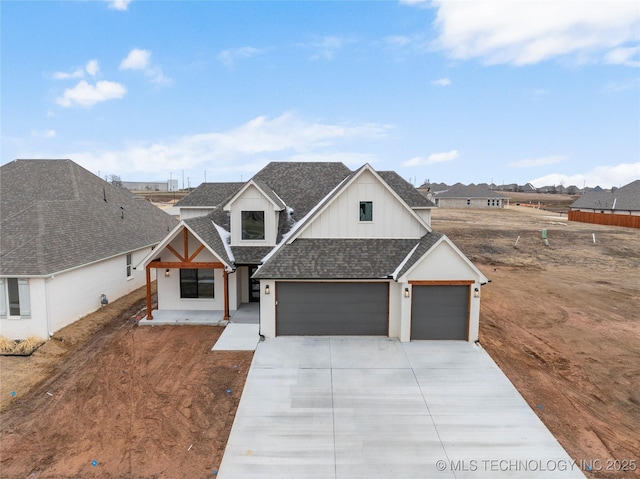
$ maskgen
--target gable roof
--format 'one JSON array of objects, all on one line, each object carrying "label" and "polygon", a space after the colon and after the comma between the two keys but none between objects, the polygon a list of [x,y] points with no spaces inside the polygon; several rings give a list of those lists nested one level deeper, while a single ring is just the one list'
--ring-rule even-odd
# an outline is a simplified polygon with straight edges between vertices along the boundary
[{"label": "gable roof", "polygon": [[431,208],[436,205],[423,195],[407,181],[394,171],[379,171],[378,173],[391,188],[412,208]]},{"label": "gable roof", "polygon": [[257,279],[388,279],[402,261],[417,243],[416,239],[336,239],[298,238],[293,243],[284,245],[262,266],[253,277]]},{"label": "gable roof", "polygon": [[465,185],[458,183],[447,190],[436,193],[436,198],[506,198],[506,196],[499,192],[491,190],[486,186],[478,185]]},{"label": "gable roof", "polygon": [[570,208],[581,208],[607,210],[640,211],[640,178],[612,192],[596,191],[589,193],[583,196],[570,205]]},{"label": "gable roof", "polygon": [[177,224],[176,220],[144,199],[138,199],[127,189],[115,187],[70,160],[16,160],[0,167],[0,274],[16,276],[41,276],[61,272],[156,244]]},{"label": "gable roof", "polygon": [[176,203],[175,207],[215,207],[224,202],[237,193],[237,191],[246,183],[242,182],[219,182],[217,183],[201,183],[196,189]]},{"label": "gable roof", "polygon": [[259,190],[262,195],[270,201],[274,205],[275,209],[279,211],[283,210],[286,206],[282,200],[268,184],[258,179],[253,178],[247,182],[230,198],[225,202],[224,209],[229,210],[231,204],[251,186],[253,186]]}]

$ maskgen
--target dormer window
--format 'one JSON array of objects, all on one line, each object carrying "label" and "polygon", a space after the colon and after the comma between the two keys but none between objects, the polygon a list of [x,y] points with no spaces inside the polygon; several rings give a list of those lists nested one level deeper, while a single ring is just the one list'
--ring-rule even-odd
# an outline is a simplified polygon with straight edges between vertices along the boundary
[{"label": "dormer window", "polygon": [[241,211],[242,227],[242,240],[265,240],[265,215],[264,211]]},{"label": "dormer window", "polygon": [[373,222],[373,201],[360,201],[359,214],[359,220],[362,222]]}]

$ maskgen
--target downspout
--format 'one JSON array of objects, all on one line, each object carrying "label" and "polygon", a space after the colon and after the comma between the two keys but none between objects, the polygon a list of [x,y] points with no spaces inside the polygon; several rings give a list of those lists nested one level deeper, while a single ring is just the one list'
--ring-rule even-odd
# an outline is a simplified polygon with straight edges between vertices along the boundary
[{"label": "downspout", "polygon": [[54,333],[51,328],[50,305],[49,292],[48,283],[56,277],[53,275],[49,276],[51,277],[45,278],[44,282],[45,288],[45,293],[46,325],[48,338],[53,337]]}]

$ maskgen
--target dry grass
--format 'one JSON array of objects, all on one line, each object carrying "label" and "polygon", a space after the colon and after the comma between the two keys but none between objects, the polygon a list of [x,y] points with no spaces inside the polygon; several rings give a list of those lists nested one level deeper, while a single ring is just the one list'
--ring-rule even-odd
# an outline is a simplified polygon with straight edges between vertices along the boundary
[{"label": "dry grass", "polygon": [[30,354],[42,344],[44,340],[36,336],[29,336],[24,340],[19,342],[15,347],[13,351],[14,354]]},{"label": "dry grass", "polygon": [[16,341],[7,338],[3,336],[0,336],[0,353],[3,354],[8,354],[13,352],[16,346]]}]

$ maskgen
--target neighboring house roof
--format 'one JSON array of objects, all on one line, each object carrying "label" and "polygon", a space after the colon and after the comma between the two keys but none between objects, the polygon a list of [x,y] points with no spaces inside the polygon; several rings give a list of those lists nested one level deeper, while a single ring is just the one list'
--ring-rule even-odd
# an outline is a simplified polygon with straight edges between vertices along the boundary
[{"label": "neighboring house roof", "polygon": [[418,242],[414,239],[316,239],[298,238],[293,243],[282,246],[259,270],[253,278],[260,279],[355,279],[389,278]]},{"label": "neighboring house roof", "polygon": [[636,180],[612,192],[596,191],[586,194],[571,204],[570,208],[580,208],[600,210],[613,210],[636,211],[640,211],[640,180]]},{"label": "neighboring house roof", "polygon": [[225,183],[202,183],[188,195],[175,204],[176,207],[214,207],[219,205],[224,202],[237,193],[237,191],[246,183],[242,182],[229,182]]},{"label": "neighboring house roof", "polygon": [[388,185],[392,187],[401,198],[412,208],[428,208],[435,207],[435,204],[429,200],[423,195],[407,181],[394,171],[379,171],[378,173]]},{"label": "neighboring house roof", "polygon": [[506,196],[499,192],[490,190],[487,186],[477,185],[471,185],[467,186],[459,183],[446,190],[436,193],[436,198],[506,198]]},{"label": "neighboring house roof", "polygon": [[0,275],[39,276],[61,272],[156,244],[178,223],[175,219],[144,199],[138,199],[127,189],[115,187],[70,160],[17,160],[0,166]]}]

